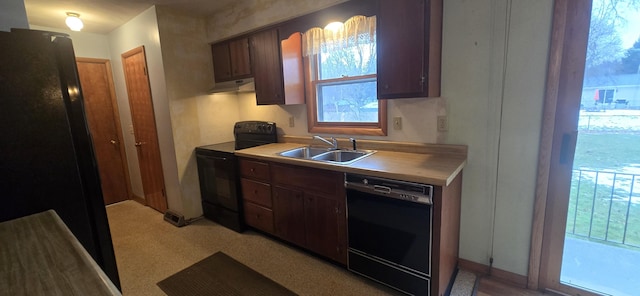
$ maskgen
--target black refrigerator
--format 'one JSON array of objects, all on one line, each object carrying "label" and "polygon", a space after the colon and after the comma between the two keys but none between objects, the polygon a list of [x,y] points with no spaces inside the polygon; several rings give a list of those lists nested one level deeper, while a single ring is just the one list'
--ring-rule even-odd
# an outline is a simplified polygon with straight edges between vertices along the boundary
[{"label": "black refrigerator", "polygon": [[85,117],[82,92],[78,76],[72,42],[65,34],[26,30],[12,30],[12,32],[0,32],[0,138],[0,222],[52,209],[56,212],[84,247],[119,289],[120,285],[112,242],[93,147]]}]

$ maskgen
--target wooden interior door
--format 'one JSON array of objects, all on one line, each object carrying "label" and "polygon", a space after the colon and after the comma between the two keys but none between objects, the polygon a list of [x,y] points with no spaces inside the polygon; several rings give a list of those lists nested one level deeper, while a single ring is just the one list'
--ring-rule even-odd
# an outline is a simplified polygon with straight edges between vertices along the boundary
[{"label": "wooden interior door", "polygon": [[109,60],[85,58],[77,58],[76,62],[84,100],[84,106],[96,156],[105,204],[110,204],[130,199],[131,192],[125,153],[121,138],[121,127],[118,112],[111,69]]},{"label": "wooden interior door", "polygon": [[122,59],[124,72],[132,118],[134,132],[144,194],[147,205],[163,213],[167,210],[167,205],[162,166],[151,93],[145,56],[144,47],[142,46],[122,54]]}]

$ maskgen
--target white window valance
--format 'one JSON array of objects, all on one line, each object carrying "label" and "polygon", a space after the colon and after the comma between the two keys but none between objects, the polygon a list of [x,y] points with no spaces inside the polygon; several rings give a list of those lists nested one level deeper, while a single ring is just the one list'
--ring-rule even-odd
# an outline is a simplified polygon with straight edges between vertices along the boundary
[{"label": "white window valance", "polygon": [[303,56],[308,56],[315,55],[322,52],[330,52],[337,49],[343,49],[364,44],[369,44],[375,41],[376,23],[376,16],[367,17],[359,15],[351,18],[344,22],[343,26],[336,30],[332,29],[325,29],[316,27],[310,29],[303,34],[302,46]]}]

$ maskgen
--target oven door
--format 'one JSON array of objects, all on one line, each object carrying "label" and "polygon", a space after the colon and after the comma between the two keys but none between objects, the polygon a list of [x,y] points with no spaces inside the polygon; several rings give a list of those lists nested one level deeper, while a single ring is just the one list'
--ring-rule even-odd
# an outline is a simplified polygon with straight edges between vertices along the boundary
[{"label": "oven door", "polygon": [[198,168],[198,173],[202,197],[203,201],[214,205],[221,206],[227,209],[238,212],[239,208],[235,162],[235,155],[228,153],[220,153],[210,152],[208,153],[196,153]]},{"label": "oven door", "polygon": [[366,193],[352,189],[347,189],[348,226],[349,250],[349,269],[353,271],[388,285],[409,294],[416,295],[428,295],[430,287],[431,263],[431,241],[432,205],[423,204]]}]

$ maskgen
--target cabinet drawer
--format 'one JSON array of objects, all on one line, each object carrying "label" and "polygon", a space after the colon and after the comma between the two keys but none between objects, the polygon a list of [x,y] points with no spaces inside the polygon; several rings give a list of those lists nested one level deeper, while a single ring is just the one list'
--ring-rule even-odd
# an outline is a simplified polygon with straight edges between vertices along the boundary
[{"label": "cabinet drawer", "polygon": [[255,161],[244,159],[240,159],[239,163],[240,165],[240,170],[241,176],[250,178],[263,180],[268,181],[270,180],[269,175],[269,164],[264,162]]},{"label": "cabinet drawer", "polygon": [[244,205],[245,217],[245,221],[247,225],[257,228],[266,232],[272,233],[274,232],[273,219],[273,214],[271,210],[258,205],[254,204],[250,202],[245,202]]},{"label": "cabinet drawer", "polygon": [[305,191],[317,193],[322,193],[327,196],[340,201],[345,199],[344,182],[344,174],[337,172],[325,170],[304,167],[278,164],[272,164],[272,179],[274,184],[283,184],[292,186],[303,189]]},{"label": "cabinet drawer", "polygon": [[270,183],[268,184],[244,178],[242,178],[241,182],[243,197],[244,200],[250,201],[268,208],[272,208],[271,189]]}]

